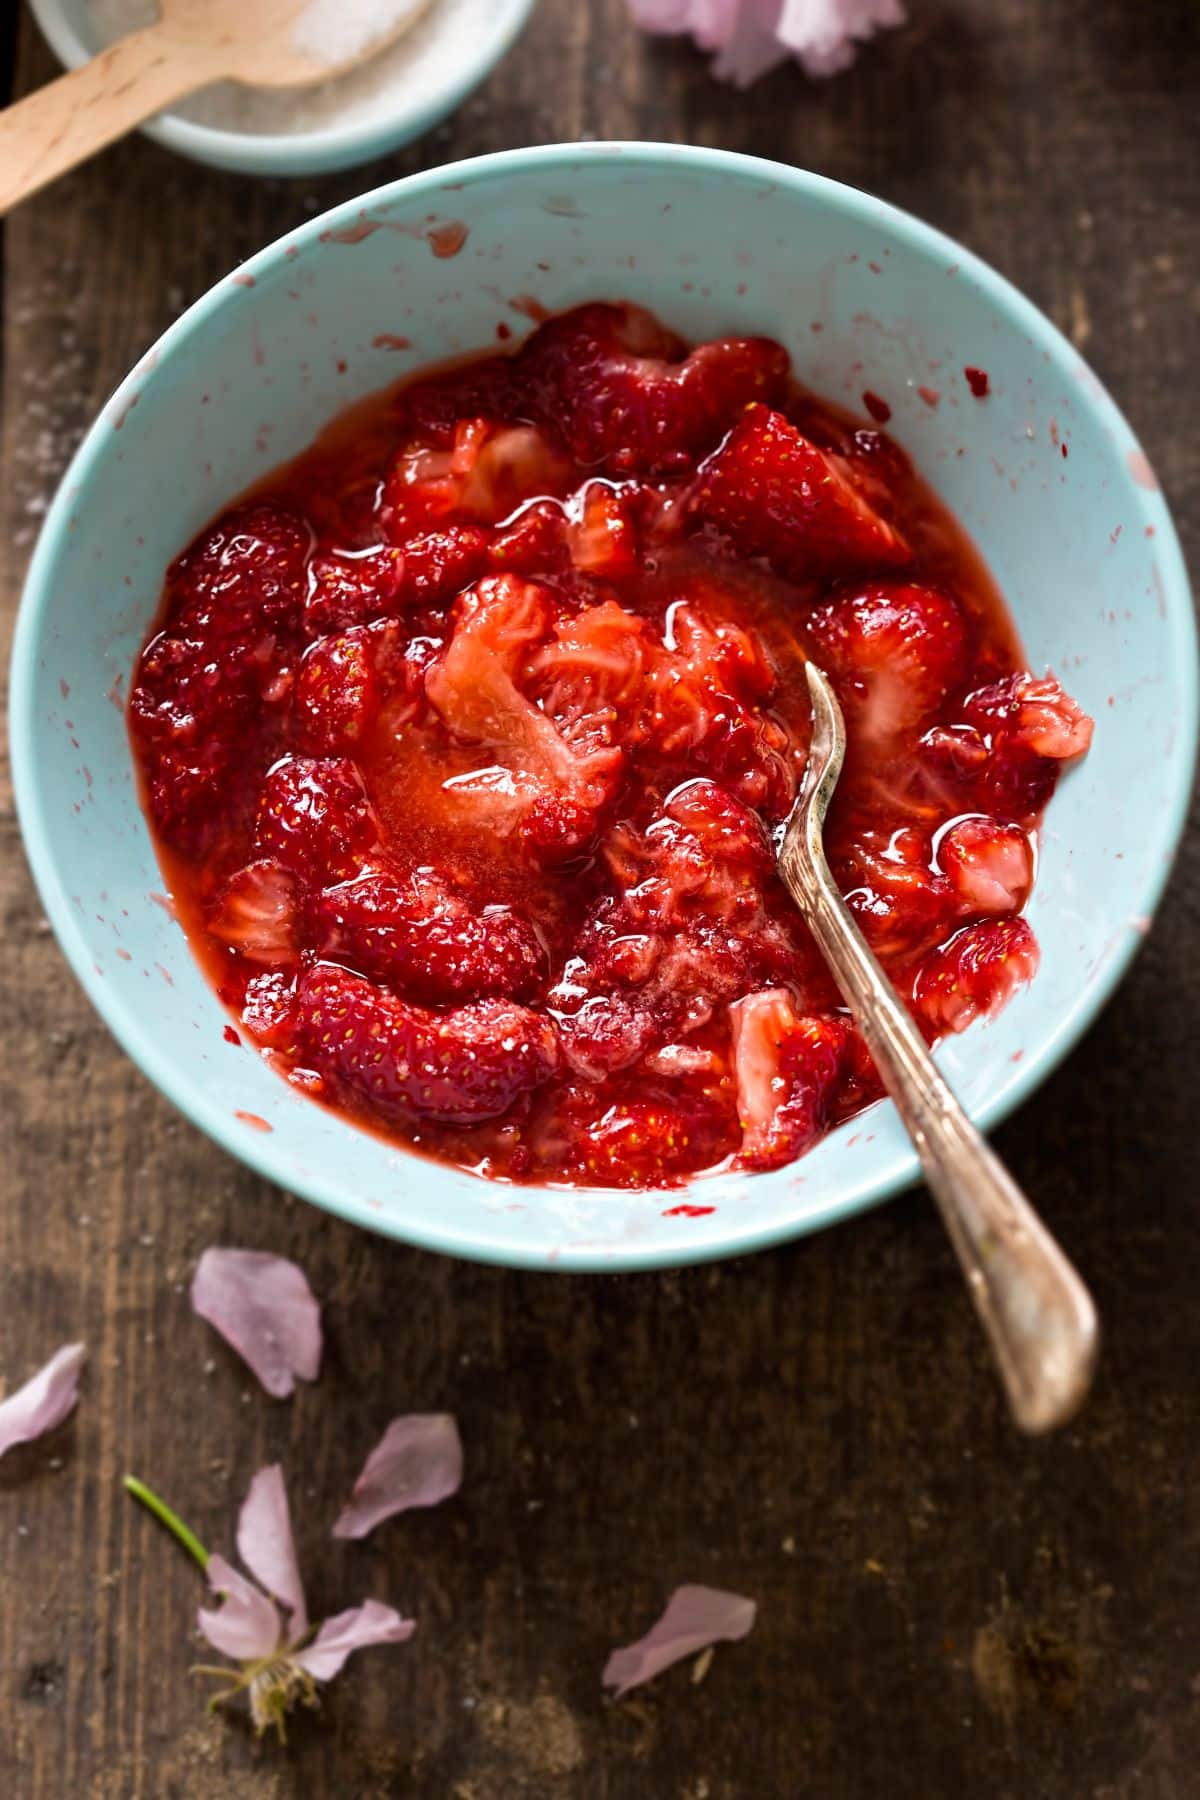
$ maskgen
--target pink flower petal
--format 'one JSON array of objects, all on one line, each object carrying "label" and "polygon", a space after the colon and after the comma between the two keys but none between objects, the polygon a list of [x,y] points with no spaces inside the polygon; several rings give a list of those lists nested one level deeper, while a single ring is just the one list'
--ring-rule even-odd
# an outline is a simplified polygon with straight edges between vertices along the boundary
[{"label": "pink flower petal", "polygon": [[834,74],[849,66],[854,60],[858,43],[869,38],[879,29],[903,25],[906,16],[901,0],[784,0],[776,30],[780,44],[799,59],[808,75],[818,77]]},{"label": "pink flower petal", "polygon": [[71,1344],[59,1349],[49,1362],[21,1388],[0,1403],[0,1456],[18,1444],[34,1440],[58,1426],[72,1411],[77,1401],[79,1378],[87,1354],[82,1344]]},{"label": "pink flower petal", "polygon": [[744,87],[790,56],[796,56],[810,77],[833,74],[853,61],[857,43],[871,36],[876,29],[903,23],[905,15],[901,0],[628,0],[634,21],[651,32],[691,35],[700,48],[715,52],[714,74]]},{"label": "pink flower petal", "polygon": [[684,1585],[673,1592],[663,1614],[643,1639],[611,1653],[603,1673],[603,1685],[616,1689],[617,1698],[649,1680],[673,1664],[699,1652],[719,1641],[737,1641],[748,1635],[756,1618],[756,1603],[731,1593],[698,1585]]},{"label": "pink flower petal", "polygon": [[[721,36],[707,46],[716,49],[713,65],[714,76],[745,88],[787,59],[790,48],[780,40],[777,24],[780,7],[779,0],[741,0],[723,9],[729,18]],[[806,7],[811,0],[800,0]]]},{"label": "pink flower petal", "polygon": [[308,1622],[303,1587],[297,1563],[287,1495],[280,1466],[276,1463],[259,1471],[253,1479],[239,1515],[237,1538],[239,1556],[258,1582],[290,1613],[289,1641],[295,1642],[307,1632]]},{"label": "pink flower petal", "polygon": [[192,1285],[191,1300],[194,1310],[209,1322],[246,1361],[267,1392],[279,1399],[293,1394],[295,1377],[314,1381],[319,1369],[322,1344],[320,1310],[302,1271],[291,1262],[267,1253],[212,1247],[202,1255]]},{"label": "pink flower petal", "polygon": [[394,1609],[369,1599],[361,1605],[337,1615],[323,1623],[313,1643],[293,1656],[293,1661],[321,1682],[334,1678],[354,1650],[376,1644],[405,1642],[415,1630],[415,1621],[403,1619]]},{"label": "pink flower petal", "polygon": [[280,1616],[272,1601],[221,1557],[214,1554],[208,1559],[206,1577],[214,1593],[222,1596],[221,1608],[209,1611],[200,1608],[196,1623],[209,1642],[222,1654],[240,1662],[255,1661],[271,1654],[278,1648],[283,1633]]},{"label": "pink flower petal", "polygon": [[355,1484],[351,1498],[332,1528],[334,1537],[361,1539],[385,1518],[409,1508],[433,1506],[456,1492],[462,1483],[463,1451],[455,1420],[447,1414],[401,1416],[392,1421],[368,1459]]}]

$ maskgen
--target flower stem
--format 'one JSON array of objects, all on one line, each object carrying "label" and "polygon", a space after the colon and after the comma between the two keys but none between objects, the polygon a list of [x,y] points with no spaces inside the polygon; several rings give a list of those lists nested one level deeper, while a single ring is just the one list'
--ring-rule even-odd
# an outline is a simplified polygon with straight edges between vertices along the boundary
[{"label": "flower stem", "polygon": [[127,1474],[124,1478],[124,1486],[127,1492],[141,1503],[163,1524],[189,1553],[203,1570],[207,1568],[210,1554],[190,1529],[156,1493],[136,1477]]}]

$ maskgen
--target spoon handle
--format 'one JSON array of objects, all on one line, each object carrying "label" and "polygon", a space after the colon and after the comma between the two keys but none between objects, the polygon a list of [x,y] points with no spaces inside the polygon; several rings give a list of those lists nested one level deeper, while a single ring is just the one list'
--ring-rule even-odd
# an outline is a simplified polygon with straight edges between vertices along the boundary
[{"label": "spoon handle", "polygon": [[219,62],[197,45],[188,53],[157,24],[123,37],[77,69],[58,78],[0,112],[0,215],[187,93],[204,86],[223,72]]},{"label": "spoon handle", "polygon": [[1090,1384],[1098,1347],[1098,1319],[1086,1288],[1013,1179],[969,1119],[937,1067],[921,1035],[862,936],[829,871],[817,834],[809,835],[806,851],[785,844],[779,867],[840,988],[916,1148],[994,1352],[1016,1422],[1027,1433],[1043,1432],[1067,1421],[1081,1405]]}]

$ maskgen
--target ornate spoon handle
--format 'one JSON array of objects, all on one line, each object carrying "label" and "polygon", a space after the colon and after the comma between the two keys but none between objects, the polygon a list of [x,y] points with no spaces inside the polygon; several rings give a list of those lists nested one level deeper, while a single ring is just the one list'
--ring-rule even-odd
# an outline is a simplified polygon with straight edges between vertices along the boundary
[{"label": "ornate spoon handle", "polygon": [[1065,1422],[1077,1411],[1090,1385],[1098,1347],[1097,1316],[1086,1288],[1015,1182],[965,1114],[859,930],[829,870],[822,845],[823,814],[840,772],[844,741],[840,713],[820,671],[808,665],[814,704],[813,759],[822,758],[824,767],[797,804],[780,853],[779,868],[835,978],[915,1145],[993,1349],[1016,1422],[1026,1432],[1042,1432]]}]

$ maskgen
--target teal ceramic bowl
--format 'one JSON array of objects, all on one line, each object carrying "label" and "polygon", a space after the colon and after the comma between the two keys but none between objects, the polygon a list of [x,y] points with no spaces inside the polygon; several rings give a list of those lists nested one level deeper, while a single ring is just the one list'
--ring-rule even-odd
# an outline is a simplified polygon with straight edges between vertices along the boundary
[{"label": "teal ceramic bowl", "polygon": [[[1114,988],[1150,923],[1184,819],[1197,739],[1196,641],[1187,579],[1167,507],[1130,428],[1072,347],[1003,279],[935,231],[869,197],[792,168],[702,149],[603,143],[508,152],[411,177],[308,223],[243,266],[183,315],[122,384],[86,438],[44,524],[20,613],[11,684],[16,794],[30,858],[47,912],[73,969],[124,1048],[189,1118],[266,1177],[356,1223],[435,1249],[499,1263],[613,1271],[745,1253],[827,1224],[894,1193],[917,1176],[916,1159],[890,1105],[840,1128],[798,1164],[764,1176],[714,1176],[690,1190],[703,1216],[678,1216],[680,1196],[523,1188],[488,1183],[389,1146],[300,1097],[251,1053],[222,1041],[226,1018],[161,899],[162,877],[134,791],[121,697],[169,561],[216,511],[271,467],[301,450],[340,408],[423,364],[494,344],[501,319],[519,333],[530,312],[605,295],[647,304],[684,334],[769,333],[785,341],[805,382],[848,405],[867,387],[891,402],[892,429],[973,535],[1003,587],[1035,669],[1052,666],[1098,721],[1093,751],[1064,781],[1049,810],[1031,916],[1043,950],[1041,973],[998,1019],[944,1045],[939,1058],[975,1119],[989,1126],[1029,1094],[1077,1040]],[[987,370],[990,397],[973,399],[963,369]]]},{"label": "teal ceramic bowl", "polygon": [[[487,76],[516,40],[531,12],[535,0],[484,0],[473,19],[460,12],[453,28],[455,56],[449,61],[431,47],[437,21],[435,13],[415,27],[408,48],[418,60],[391,94],[377,96],[355,118],[346,113],[297,130],[278,132],[220,129],[188,117],[188,106],[159,115],[143,128],[145,136],[192,160],[241,173],[298,177],[332,172],[379,158],[418,138],[455,110]],[[29,0],[43,36],[68,70],[78,67],[103,48],[85,0]],[[348,83],[361,89],[363,71],[348,76]],[[148,18],[156,12],[152,0],[144,0]],[[445,8],[452,0],[435,0],[435,6]]]}]

